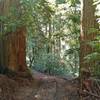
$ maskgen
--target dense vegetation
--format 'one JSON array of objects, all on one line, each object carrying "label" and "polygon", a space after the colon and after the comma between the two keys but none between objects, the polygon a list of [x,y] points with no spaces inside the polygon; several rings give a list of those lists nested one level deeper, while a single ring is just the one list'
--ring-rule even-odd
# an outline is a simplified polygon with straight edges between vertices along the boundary
[{"label": "dense vegetation", "polygon": [[[17,28],[22,27],[26,27],[27,31],[27,48],[26,50],[27,54],[26,58],[27,64],[32,70],[34,69],[48,74],[57,75],[66,75],[70,74],[71,75],[78,76],[79,72],[79,63],[80,43],[80,13],[81,15],[80,1],[78,0],[57,0],[53,3],[54,2],[49,2],[46,0],[20,0],[20,5],[17,9],[14,5],[10,7],[10,13],[8,13],[5,17],[4,15],[0,16],[0,25],[1,23],[0,33],[1,35],[5,33],[5,34],[11,32],[15,32]],[[88,30],[90,31],[89,33],[93,32],[97,33],[97,37],[94,40],[86,42],[94,48],[94,51],[90,54],[85,57],[86,61],[87,62],[96,61],[95,66],[93,66],[93,70],[92,70],[95,75],[100,75],[100,48],[100,33],[98,29],[92,29]],[[99,5],[99,1],[95,1],[93,5],[98,6]]]},{"label": "dense vegetation", "polygon": [[76,100],[100,100],[100,0],[0,0],[0,100],[34,100]]},{"label": "dense vegetation", "polygon": [[[43,16],[39,13],[40,14],[33,17],[35,17],[39,16],[38,20],[41,20],[38,22],[37,20],[35,27],[37,26],[40,30],[38,30],[34,29],[35,32],[31,31],[30,29],[29,33],[33,35],[28,36],[28,40],[27,56],[29,61],[28,64],[33,68],[42,72],[46,72],[46,73],[55,75],[56,74],[63,74],[61,75],[71,74],[73,75],[78,74],[79,62],[79,35],[80,29],[79,25],[80,19],[80,6],[79,8],[80,2],[77,2],[72,5],[72,4],[69,0],[67,5],[67,3],[63,4],[63,2],[52,4],[53,3],[49,3],[48,8],[49,10],[44,12],[44,11],[42,12]],[[42,6],[41,2],[40,5],[41,6]],[[47,13],[46,15],[44,14]]]}]

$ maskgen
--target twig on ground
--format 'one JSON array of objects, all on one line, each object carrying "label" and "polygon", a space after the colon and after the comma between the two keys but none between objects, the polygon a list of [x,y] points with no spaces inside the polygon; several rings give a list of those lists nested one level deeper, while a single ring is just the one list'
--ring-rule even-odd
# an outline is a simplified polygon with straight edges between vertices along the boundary
[{"label": "twig on ground", "polygon": [[89,92],[85,90],[83,92],[88,94],[97,98],[100,98],[100,96],[97,95],[93,93]]}]

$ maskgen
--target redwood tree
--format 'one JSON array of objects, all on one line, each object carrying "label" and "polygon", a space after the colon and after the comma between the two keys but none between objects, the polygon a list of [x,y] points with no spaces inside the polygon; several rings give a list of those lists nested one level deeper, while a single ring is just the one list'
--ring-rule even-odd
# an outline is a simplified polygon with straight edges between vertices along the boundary
[{"label": "redwood tree", "polygon": [[[0,27],[1,25],[0,29],[2,32],[2,34],[0,42],[0,66],[6,67],[10,69],[10,70],[17,71],[25,71],[26,69],[26,45],[25,41],[26,43],[26,28],[22,26],[21,27],[17,27],[15,30],[15,31],[6,32],[5,35],[2,30],[4,29],[4,24],[2,23],[0,23]],[[0,3],[0,16],[8,16],[10,12],[10,8],[13,6],[17,9],[21,8],[18,6],[20,6],[19,4],[19,0],[1,0]],[[16,15],[15,18],[17,17]]]},{"label": "redwood tree", "polygon": [[[95,65],[95,62],[91,61],[92,62],[86,62],[85,58],[87,55],[92,53],[93,52],[93,48],[89,45],[89,42],[95,39],[96,34],[93,30],[92,32],[91,29],[95,29],[96,28],[96,24],[95,11],[95,6],[93,4],[93,0],[81,0],[81,6],[82,4],[81,13],[81,27],[80,42],[80,80],[81,84],[80,88],[82,92],[83,89],[88,89],[90,91],[89,89],[91,88],[91,81],[90,83],[89,79],[91,75],[91,72],[94,70],[92,69]],[[81,95],[81,100],[83,100],[83,98]]]},{"label": "redwood tree", "polygon": [[94,28],[96,28],[96,24],[95,11],[95,7],[93,5],[93,0],[81,0],[81,6],[82,4],[81,13],[81,27],[80,42],[80,70],[81,72],[84,68],[85,71],[89,71],[90,70],[93,65],[94,67],[94,62],[88,62],[90,63],[85,62],[84,56],[85,57],[89,54],[93,52],[93,51],[92,47],[87,43],[95,38],[95,33],[93,32],[90,33],[90,30]]}]

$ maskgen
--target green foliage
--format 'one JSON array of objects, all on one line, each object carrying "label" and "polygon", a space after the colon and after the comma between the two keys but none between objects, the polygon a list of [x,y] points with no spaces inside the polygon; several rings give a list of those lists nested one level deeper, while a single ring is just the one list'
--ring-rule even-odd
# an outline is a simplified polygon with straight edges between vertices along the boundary
[{"label": "green foliage", "polygon": [[69,72],[64,61],[62,61],[60,57],[54,54],[46,54],[45,52],[45,54],[42,52],[41,56],[40,56],[36,62],[35,64],[34,62],[34,69],[38,70],[42,72],[44,72],[48,74],[55,75],[62,75],[69,74]]},{"label": "green foliage", "polygon": [[96,28],[95,31],[96,29],[97,34],[96,38],[88,43],[94,50],[91,54],[89,54],[85,57],[86,61],[91,62],[95,62],[95,66],[90,65],[93,67],[93,74],[96,76],[100,76],[100,31],[97,32]]},{"label": "green foliage", "polygon": [[67,65],[67,67],[68,65],[70,69],[72,74],[74,75],[78,74],[79,68],[79,56],[78,58],[79,54],[79,48],[71,48],[67,50],[66,50],[65,54],[65,58]]},{"label": "green foliage", "polygon": [[90,34],[96,33],[94,34],[99,33],[98,29],[94,28],[90,28],[87,33]]},{"label": "green foliage", "polygon": [[62,4],[66,2],[66,0],[56,0],[57,5],[58,4]]},{"label": "green foliage", "polygon": [[42,20],[43,23],[45,19],[46,20],[45,23],[48,21],[50,21],[50,19],[53,13],[54,13],[53,9],[46,0],[37,0],[39,1],[35,0],[20,0],[20,4],[19,8],[17,8],[14,6],[11,7],[8,15],[6,16],[0,16],[0,20],[4,23],[2,24],[4,28],[3,29],[3,33],[12,32],[12,31],[16,31],[17,28],[24,26],[28,28],[29,30],[29,27],[33,28],[33,30],[37,30],[35,29],[39,28],[39,24],[40,24]]},{"label": "green foliage", "polygon": [[[68,11],[64,8],[59,8],[60,3],[59,5],[55,7],[54,11],[48,10],[48,8],[44,6],[41,8],[39,5],[35,7],[34,16],[35,19],[33,25],[34,23],[33,27],[28,30],[29,36],[28,34],[27,45],[27,51],[28,65],[34,69],[38,70],[42,72],[46,72],[45,71],[49,74],[71,74],[76,75],[74,74],[78,73],[79,65],[79,50],[78,52],[79,44],[79,39],[78,41],[80,30],[79,32],[80,12],[78,8],[77,10],[77,4],[76,2],[76,6],[73,7],[69,6],[69,10]],[[63,51],[63,55],[60,49],[61,44],[62,40],[66,43],[65,44],[64,46],[66,47],[66,44],[69,48],[69,51],[64,49]],[[62,65],[60,62],[61,59],[65,60],[64,61],[64,63]],[[52,16],[50,17],[48,13],[51,13]],[[48,46],[50,50],[48,51]],[[61,10],[59,9],[63,9],[64,10]],[[68,6],[67,3],[66,6]],[[51,29],[50,27],[51,25]],[[62,47],[61,49],[63,49]],[[32,64],[31,62],[32,60]],[[75,9],[72,9],[73,8]],[[62,13],[63,12],[65,13]],[[62,54],[62,57],[61,56]]]},{"label": "green foliage", "polygon": [[96,0],[94,0],[94,5],[99,5],[100,3],[100,1]]},{"label": "green foliage", "polygon": [[74,7],[78,4],[80,4],[80,0],[66,0],[70,5],[70,7]]}]

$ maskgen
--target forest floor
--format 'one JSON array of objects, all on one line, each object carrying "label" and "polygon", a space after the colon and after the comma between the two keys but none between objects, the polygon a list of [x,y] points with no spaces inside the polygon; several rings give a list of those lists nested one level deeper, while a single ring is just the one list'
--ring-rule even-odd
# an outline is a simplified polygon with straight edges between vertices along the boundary
[{"label": "forest floor", "polygon": [[[25,76],[23,77],[19,75],[20,76],[13,77],[9,77],[4,75],[0,75],[0,100],[80,100],[79,91],[78,93],[79,89],[79,81],[78,83],[77,79],[71,80],[63,79],[58,77],[46,75],[42,74],[43,73],[34,72],[33,75],[33,77],[25,77]],[[96,100],[100,100],[100,99],[93,99]],[[91,99],[86,99],[89,100],[93,100]]]}]

